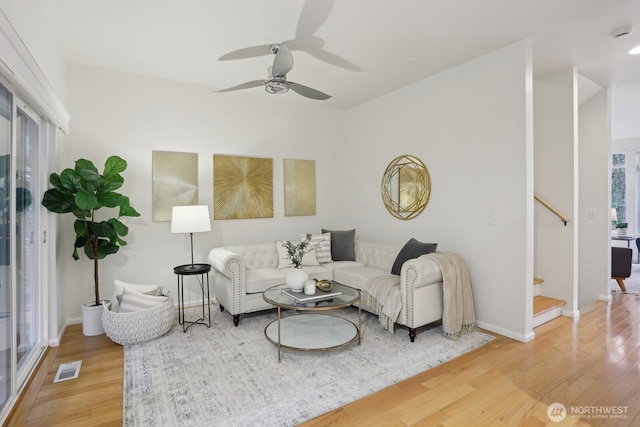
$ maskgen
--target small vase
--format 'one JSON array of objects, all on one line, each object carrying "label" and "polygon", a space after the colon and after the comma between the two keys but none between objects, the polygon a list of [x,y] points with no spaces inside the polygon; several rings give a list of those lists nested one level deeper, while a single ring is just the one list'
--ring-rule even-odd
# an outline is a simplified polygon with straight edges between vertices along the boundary
[{"label": "small vase", "polygon": [[292,291],[297,292],[301,292],[304,287],[304,282],[309,279],[308,273],[301,268],[294,268],[287,273],[286,278],[286,283]]}]

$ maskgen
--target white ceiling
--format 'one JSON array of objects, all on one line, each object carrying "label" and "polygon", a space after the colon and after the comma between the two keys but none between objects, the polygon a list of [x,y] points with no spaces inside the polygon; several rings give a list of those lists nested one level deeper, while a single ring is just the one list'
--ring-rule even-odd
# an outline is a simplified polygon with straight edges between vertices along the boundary
[{"label": "white ceiling", "polygon": [[[226,53],[247,47],[296,40],[290,44],[296,63],[287,78],[334,96],[326,101],[311,101],[292,92],[282,95],[268,95],[262,87],[245,90],[266,96],[285,96],[338,108],[348,108],[522,39],[529,39],[533,46],[534,71],[537,75],[574,66],[582,76],[604,87],[618,87],[640,83],[640,55],[630,56],[626,51],[640,43],[640,0],[430,0],[225,0],[40,0],[62,54],[68,62],[198,84],[214,91],[248,81],[266,78],[273,55],[226,61],[218,60]],[[325,55],[355,65],[360,72],[325,63],[306,52],[293,49],[297,45],[305,49],[313,49],[314,41],[304,33],[315,36],[315,46],[324,43]],[[633,35],[614,40],[610,35],[615,28],[637,25]],[[237,96],[230,92],[210,96],[227,97]]]}]

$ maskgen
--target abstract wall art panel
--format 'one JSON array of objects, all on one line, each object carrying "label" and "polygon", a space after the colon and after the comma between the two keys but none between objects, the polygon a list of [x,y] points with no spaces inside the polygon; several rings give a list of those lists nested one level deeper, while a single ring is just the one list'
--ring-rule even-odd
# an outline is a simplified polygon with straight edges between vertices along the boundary
[{"label": "abstract wall art panel", "polygon": [[315,161],[311,160],[307,160],[283,159],[284,181],[284,196],[285,216],[293,216],[316,215],[316,193],[315,170]]},{"label": "abstract wall art panel", "polygon": [[223,155],[213,154],[213,180],[214,220],[227,219],[273,218],[273,160],[269,158],[259,158]]},{"label": "abstract wall art panel", "polygon": [[172,206],[198,205],[198,153],[192,153],[157,151],[152,151],[152,197],[153,221],[171,221]]}]

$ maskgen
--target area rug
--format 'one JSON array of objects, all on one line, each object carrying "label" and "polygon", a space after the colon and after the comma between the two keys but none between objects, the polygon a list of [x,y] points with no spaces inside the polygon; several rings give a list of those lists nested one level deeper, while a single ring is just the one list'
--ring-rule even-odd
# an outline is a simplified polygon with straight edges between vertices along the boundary
[{"label": "area rug", "polygon": [[[393,335],[380,326],[375,316],[363,312],[361,345],[354,343],[342,348],[321,352],[283,351],[281,364],[277,360],[277,348],[265,338],[264,327],[276,317],[275,310],[242,316],[239,327],[234,327],[230,316],[212,307],[212,327],[194,325],[183,334],[182,327],[175,327],[166,335],[149,343],[125,346],[124,410],[124,426],[292,426],[349,403],[457,357],[490,342],[494,337],[477,331],[456,341],[444,338],[441,327],[420,328],[415,343],[410,342],[406,328],[398,328]],[[357,324],[357,309],[347,308],[338,313]],[[187,320],[198,314],[187,310]]]}]

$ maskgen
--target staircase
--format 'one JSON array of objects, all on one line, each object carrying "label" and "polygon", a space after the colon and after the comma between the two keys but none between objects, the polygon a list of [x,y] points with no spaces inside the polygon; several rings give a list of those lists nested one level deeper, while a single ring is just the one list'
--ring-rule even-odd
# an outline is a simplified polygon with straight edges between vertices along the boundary
[{"label": "staircase", "polygon": [[543,296],[540,293],[539,286],[535,286],[542,284],[545,280],[538,278],[534,278],[534,291],[533,312],[533,326],[534,328],[560,316],[561,316],[562,308],[566,303],[566,301]]}]

